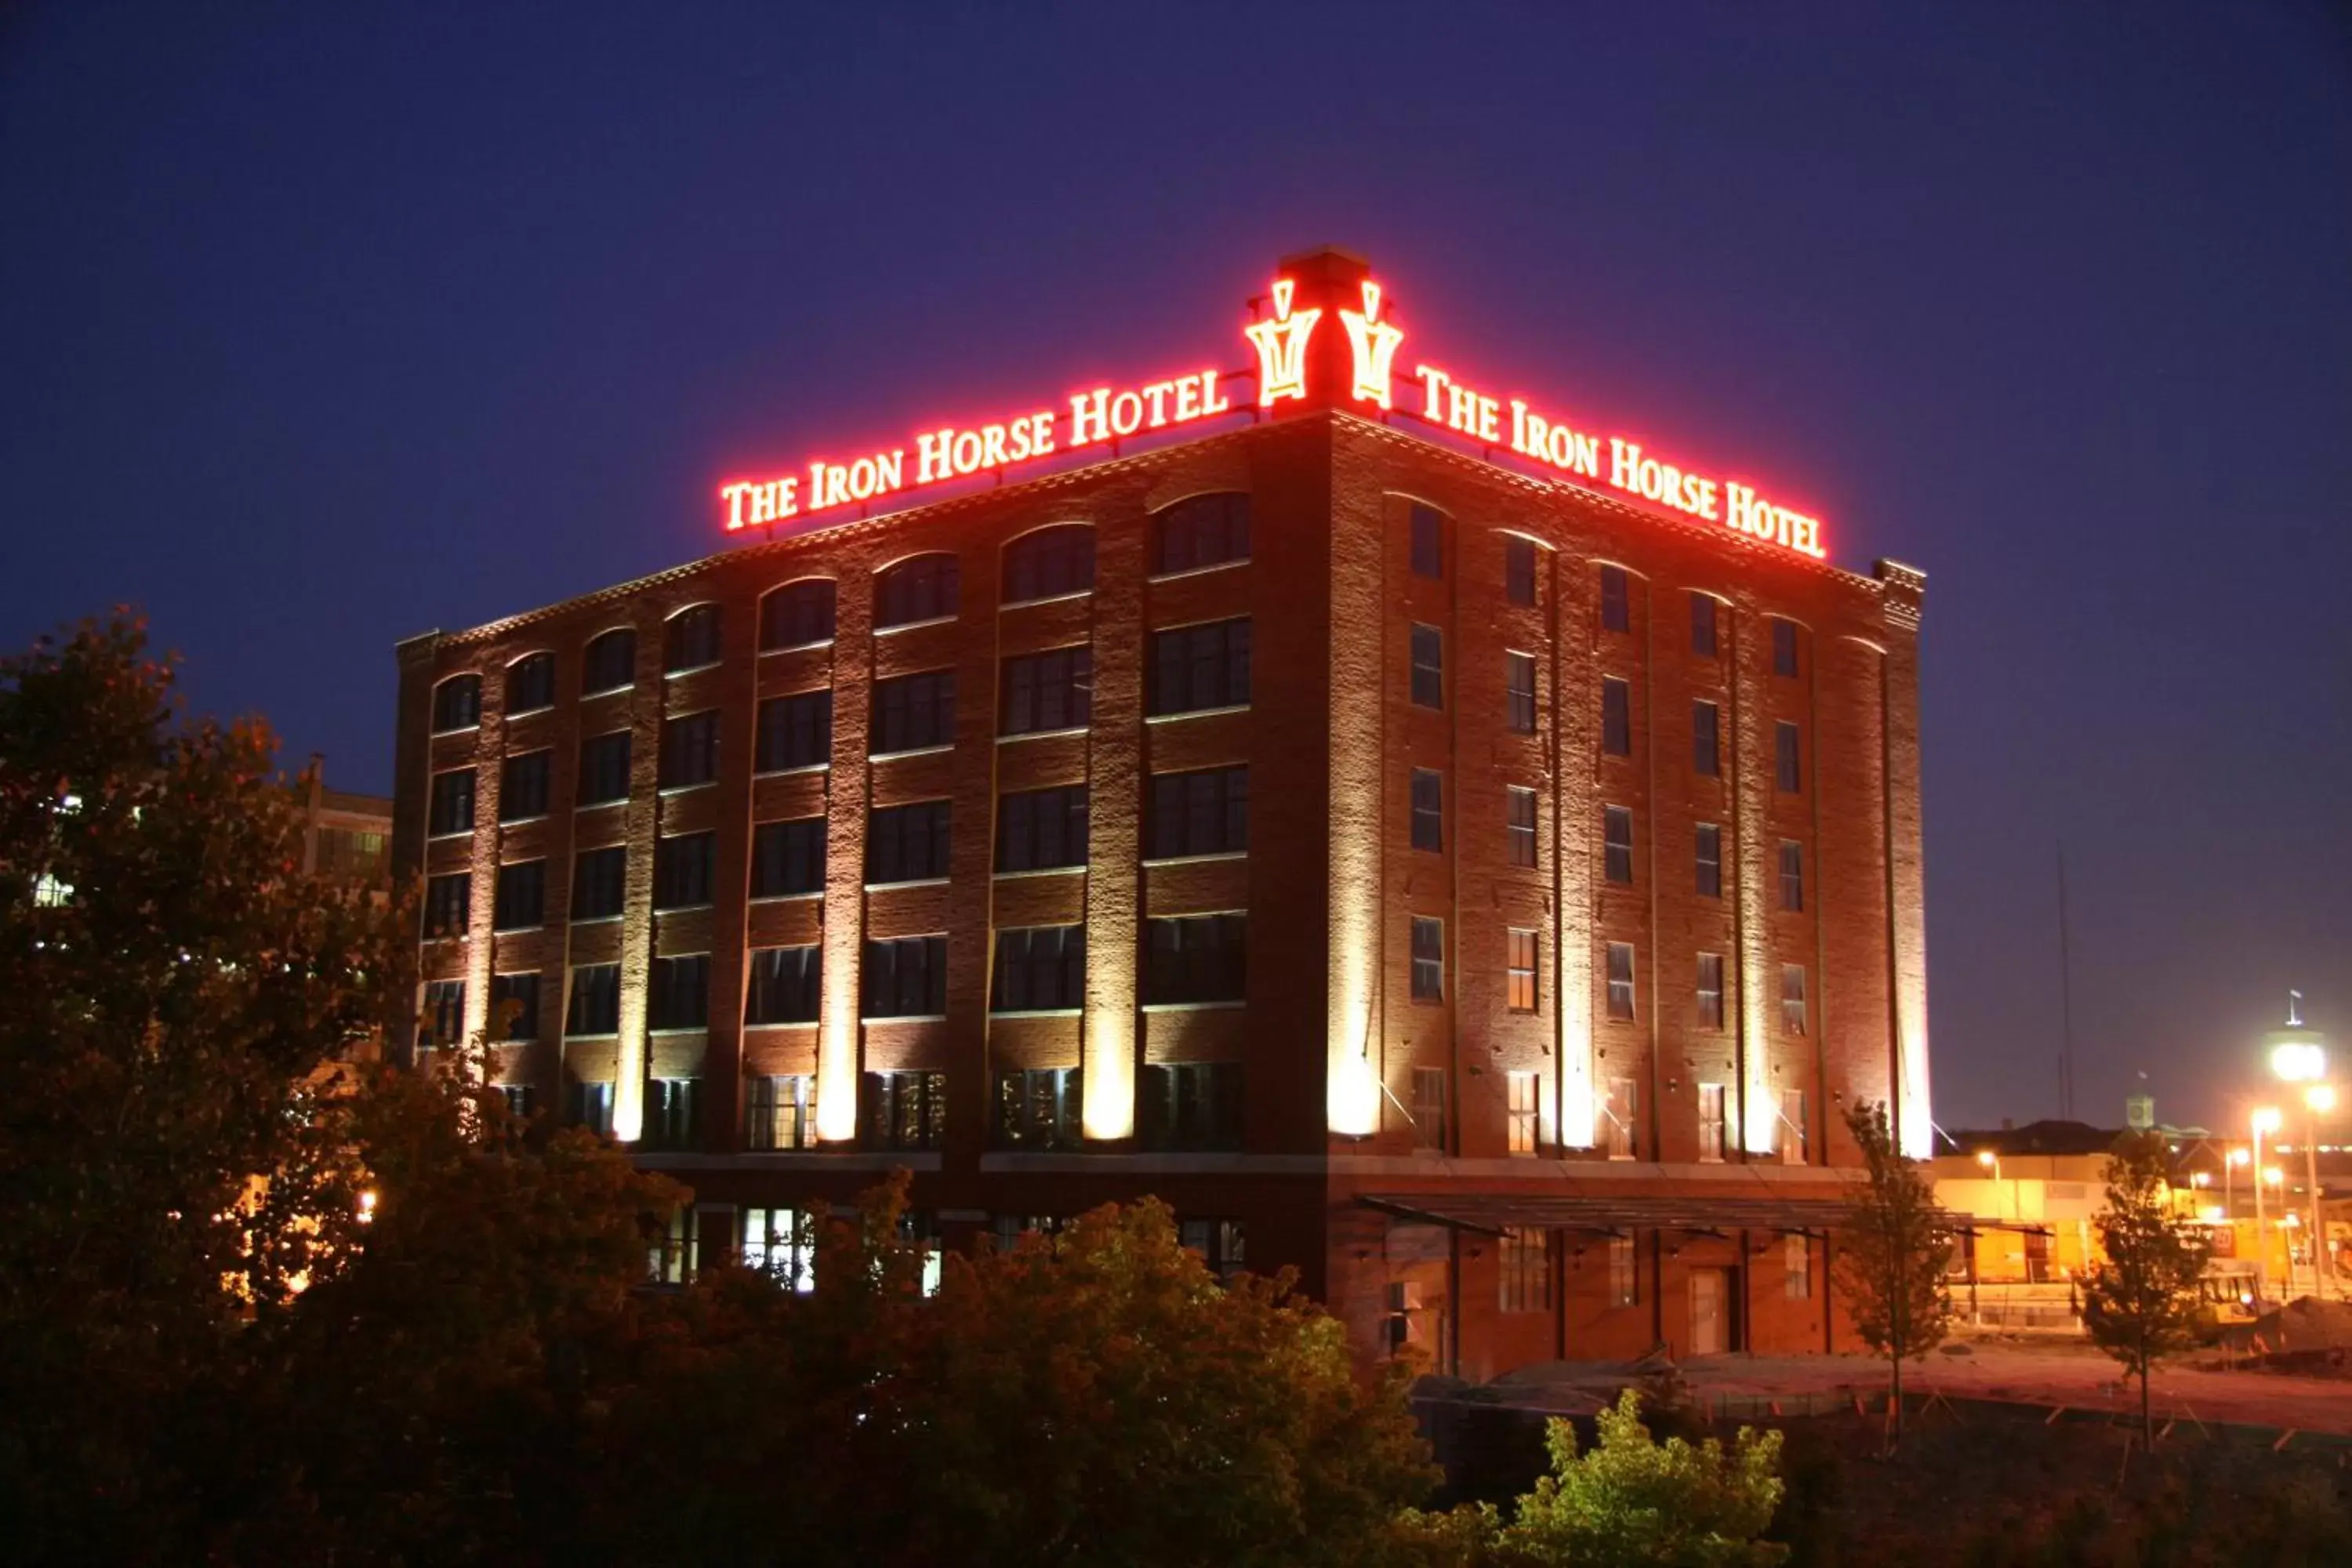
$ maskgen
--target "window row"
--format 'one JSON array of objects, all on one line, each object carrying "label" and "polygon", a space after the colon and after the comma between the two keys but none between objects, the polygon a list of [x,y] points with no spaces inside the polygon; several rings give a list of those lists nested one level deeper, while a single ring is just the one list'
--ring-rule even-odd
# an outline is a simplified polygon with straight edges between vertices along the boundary
[{"label": "window row", "polygon": [[[1410,996],[1416,1003],[1439,1004],[1446,1000],[1448,956],[1444,920],[1436,916],[1410,916]],[[1507,1008],[1513,1013],[1539,1012],[1538,933],[1533,929],[1511,927],[1505,930]],[[1630,942],[1608,942],[1604,950],[1604,1016],[1614,1022],[1636,1021],[1636,948]],[[1717,1032],[1725,1027],[1724,960],[1722,954],[1702,952],[1696,955],[1695,1013],[1701,1028]],[[1782,1034],[1801,1037],[1808,1033],[1807,965],[1786,962],[1780,965],[1780,1022]]]}]

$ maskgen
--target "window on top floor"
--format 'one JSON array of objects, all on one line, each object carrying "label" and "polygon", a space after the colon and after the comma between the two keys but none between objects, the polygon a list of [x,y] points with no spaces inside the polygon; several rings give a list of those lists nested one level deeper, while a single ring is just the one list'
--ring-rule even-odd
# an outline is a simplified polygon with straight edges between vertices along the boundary
[{"label": "window on top floor", "polygon": [[1248,560],[1251,555],[1251,499],[1245,492],[1228,492],[1193,496],[1162,510],[1152,519],[1150,571],[1154,575],[1174,574]]},{"label": "window on top floor", "polygon": [[1079,523],[1042,528],[1010,542],[1003,550],[1002,604],[1011,605],[1091,591],[1095,582],[1095,531],[1091,526]]},{"label": "window on top floor", "polygon": [[760,602],[760,648],[762,652],[814,646],[831,641],[835,634],[835,586],[830,579],[812,578],[789,584],[770,592]]},{"label": "window on top floor", "polygon": [[1795,623],[1776,616],[1770,619],[1773,671],[1776,676],[1793,679],[1799,672],[1799,647],[1798,628]]},{"label": "window on top floor", "polygon": [[877,630],[953,616],[960,612],[960,565],[957,556],[944,552],[931,552],[905,559],[885,569],[876,579],[874,625]]},{"label": "window on top floor", "polygon": [[665,670],[673,673],[704,667],[719,662],[720,651],[720,610],[715,604],[704,604],[692,606],[671,617],[666,629]]},{"label": "window on top floor", "polygon": [[588,644],[583,659],[583,694],[594,694],[627,688],[635,682],[635,632],[630,627],[615,627],[599,635]]},{"label": "window on top floor", "polygon": [[1702,658],[1712,658],[1717,657],[1719,602],[1711,595],[1694,591],[1690,595],[1691,619],[1691,643],[1693,654]]},{"label": "window on top floor", "polygon": [[435,733],[449,732],[473,728],[479,724],[481,683],[479,675],[463,674],[442,681],[434,690],[432,725]]},{"label": "window on top floor", "polygon": [[551,708],[555,700],[555,662],[552,653],[538,652],[519,659],[508,667],[506,680],[506,711],[509,716]]},{"label": "window on top floor", "polygon": [[1506,590],[1507,603],[1519,606],[1533,606],[1537,601],[1537,548],[1533,542],[1522,537],[1511,535],[1505,538]]},{"label": "window on top floor", "polygon": [[1410,562],[1412,574],[1438,580],[1444,576],[1444,515],[1435,509],[1420,503],[1413,503],[1410,515]]},{"label": "window on top floor", "polygon": [[1600,615],[1602,630],[1622,632],[1630,629],[1630,596],[1628,574],[1622,566],[1605,564],[1600,568]]}]

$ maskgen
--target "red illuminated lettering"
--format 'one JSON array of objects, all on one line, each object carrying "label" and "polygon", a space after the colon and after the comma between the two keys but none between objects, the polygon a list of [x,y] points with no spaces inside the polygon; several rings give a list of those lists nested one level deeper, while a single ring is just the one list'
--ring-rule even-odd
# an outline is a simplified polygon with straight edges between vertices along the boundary
[{"label": "red illuminated lettering", "polygon": [[1426,365],[1416,367],[1415,375],[1423,383],[1424,399],[1423,417],[1433,423],[1441,421],[1441,395],[1450,379],[1445,373]]},{"label": "red illuminated lettering", "polygon": [[1123,437],[1134,434],[1142,426],[1143,411],[1141,398],[1135,392],[1122,392],[1111,401],[1109,425],[1115,435]]},{"label": "red illuminated lettering", "polygon": [[1276,312],[1274,321],[1253,323],[1244,333],[1257,350],[1259,360],[1259,406],[1267,408],[1281,398],[1306,398],[1306,349],[1322,312],[1319,308],[1293,314],[1294,280],[1283,278],[1274,282],[1271,292]]},{"label": "red illuminated lettering", "polygon": [[1350,342],[1353,372],[1352,394],[1357,399],[1371,401],[1383,408],[1391,406],[1391,362],[1404,333],[1394,325],[1378,321],[1382,291],[1377,284],[1366,279],[1361,284],[1362,311],[1341,310],[1339,313]]}]

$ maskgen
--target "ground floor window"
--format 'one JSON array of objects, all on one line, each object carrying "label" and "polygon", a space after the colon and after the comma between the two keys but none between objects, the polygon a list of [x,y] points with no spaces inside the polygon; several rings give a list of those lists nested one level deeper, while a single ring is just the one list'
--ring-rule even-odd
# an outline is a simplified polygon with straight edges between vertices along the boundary
[{"label": "ground floor window", "polygon": [[1244,1223],[1235,1219],[1187,1219],[1180,1222],[1180,1241],[1183,1247],[1199,1254],[1212,1272],[1226,1281],[1245,1267]]},{"label": "ground floor window", "polygon": [[1810,1238],[1802,1234],[1791,1234],[1784,1237],[1784,1293],[1789,1300],[1808,1300],[1812,1295]]},{"label": "ground floor window", "polygon": [[1541,1230],[1513,1228],[1506,1230],[1499,1245],[1500,1268],[1499,1306],[1504,1312],[1546,1311],[1551,1307],[1549,1233]]},{"label": "ground floor window", "polygon": [[1639,1278],[1635,1237],[1628,1235],[1611,1237],[1609,1243],[1610,1298],[1612,1307],[1629,1307],[1639,1303]]},{"label": "ground floor window", "polygon": [[810,1217],[794,1209],[753,1207],[743,1210],[740,1256],[745,1267],[770,1274],[787,1289],[802,1294],[814,1289],[814,1225]]}]

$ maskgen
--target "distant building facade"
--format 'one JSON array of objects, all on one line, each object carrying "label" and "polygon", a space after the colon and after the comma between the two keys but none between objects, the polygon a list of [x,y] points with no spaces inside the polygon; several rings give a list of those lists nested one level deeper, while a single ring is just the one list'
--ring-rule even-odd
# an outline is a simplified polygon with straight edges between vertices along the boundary
[{"label": "distant building facade", "polygon": [[[772,1260],[794,1215],[909,1168],[921,1221],[949,1247],[1052,1223],[1107,1200],[1161,1196],[1213,1264],[1295,1268],[1371,1355],[1413,1347],[1468,1377],[1550,1357],[1835,1346],[1828,1279],[1853,1101],[1891,1101],[1907,1145],[1926,1153],[1927,1100],[1916,689],[1922,574],[1892,563],[1860,576],[1816,560],[1785,512],[1775,542],[1462,450],[1463,416],[1424,370],[1384,409],[1364,390],[1381,305],[1360,260],[1328,251],[1292,260],[1260,347],[1261,407],[1234,406],[1228,428],[908,510],[819,524],[545,609],[401,645],[394,864],[425,886],[417,1047],[449,1043],[508,1019],[494,1063],[516,1104],[601,1128],[695,1188],[677,1258],[726,1248]],[[845,480],[812,464],[808,495],[890,480],[889,459]],[[752,488],[757,524],[802,495],[782,479]]]}]

